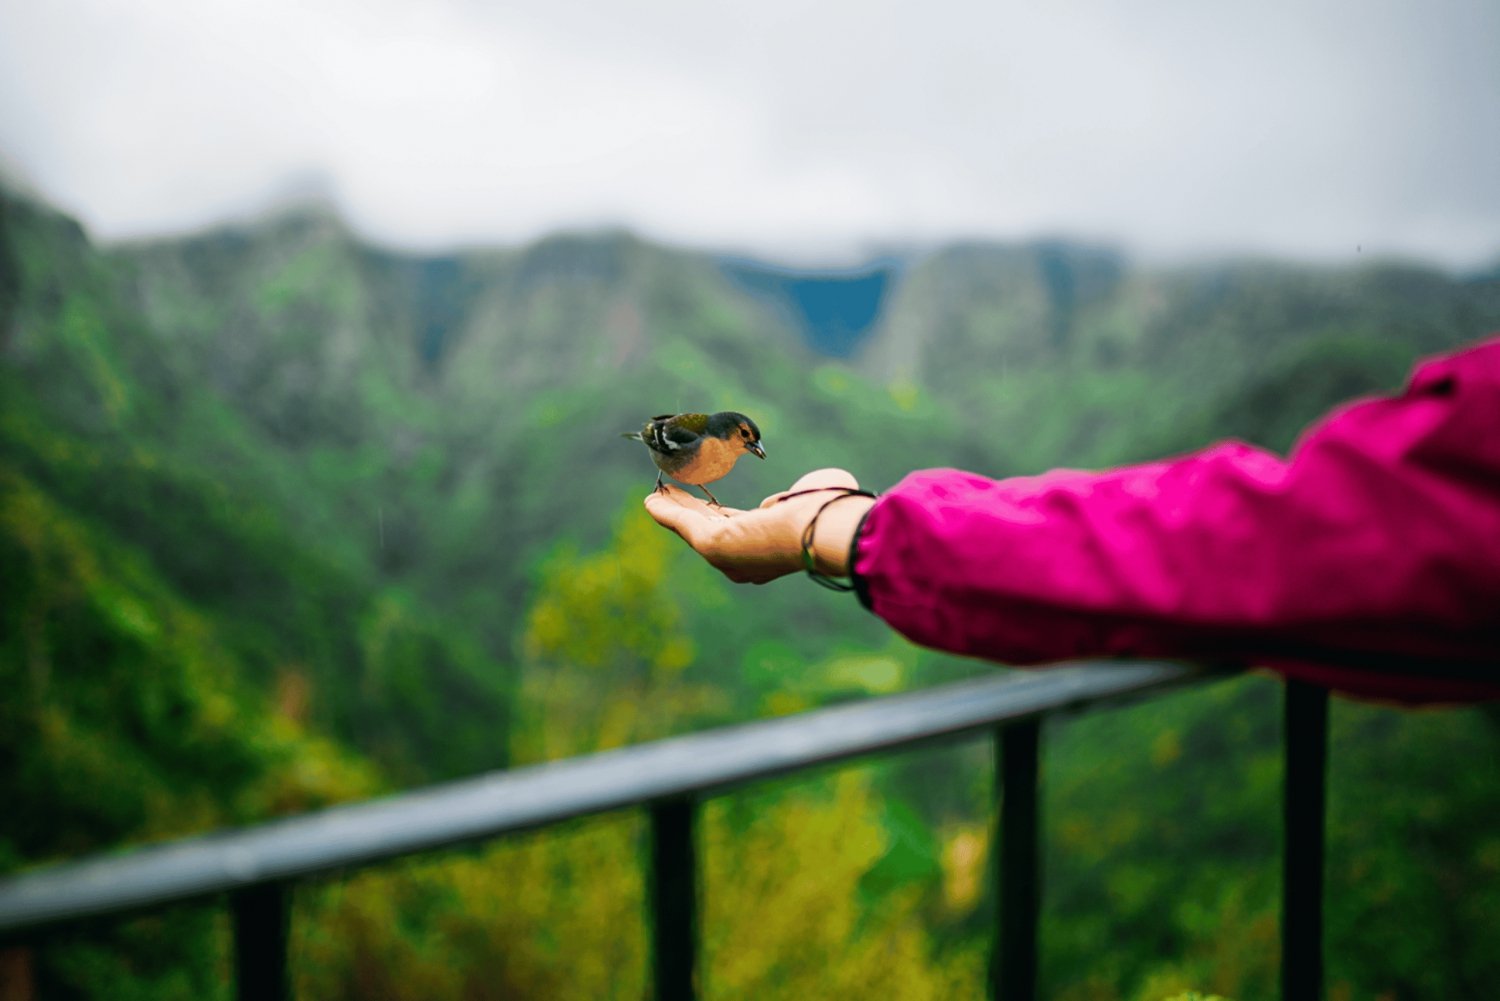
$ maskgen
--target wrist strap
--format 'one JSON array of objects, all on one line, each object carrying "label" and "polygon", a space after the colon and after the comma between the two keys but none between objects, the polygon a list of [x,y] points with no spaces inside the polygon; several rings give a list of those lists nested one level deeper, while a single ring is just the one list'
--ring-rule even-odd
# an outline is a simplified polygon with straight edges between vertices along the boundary
[{"label": "wrist strap", "polygon": [[801,552],[804,566],[809,577],[816,583],[828,589],[843,592],[853,591],[854,587],[816,570],[815,559],[812,550],[816,525],[821,514],[834,503],[852,496],[875,498],[876,494],[868,490],[845,487],[824,487],[799,491],[786,495],[783,500],[789,497],[831,490],[840,492],[822,504],[804,529],[801,539]]}]

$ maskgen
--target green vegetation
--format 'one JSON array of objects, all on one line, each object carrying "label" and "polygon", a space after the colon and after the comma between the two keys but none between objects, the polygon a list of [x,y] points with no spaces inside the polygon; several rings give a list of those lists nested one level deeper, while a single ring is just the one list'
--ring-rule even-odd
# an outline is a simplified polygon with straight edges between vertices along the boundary
[{"label": "green vegetation", "polygon": [[[0,779],[11,819],[0,831],[3,870],[285,814],[451,777],[956,679],[997,668],[913,649],[852,603],[794,580],[743,591],[722,582],[638,507],[655,473],[644,455],[615,436],[654,412],[732,406],[756,416],[772,460],[740,467],[718,492],[728,503],[752,503],[812,467],[840,463],[879,489],[914,468],[955,464],[998,475],[1144,459],[1230,434],[1286,449],[1307,421],[1346,397],[1397,386],[1414,359],[1500,327],[1500,281],[1460,280],[1406,263],[1324,271],[1243,261],[1171,271],[1140,271],[1109,252],[1061,245],[950,248],[907,263],[868,345],[848,361],[823,358],[707,258],[612,234],[560,237],[515,250],[419,259],[367,247],[324,214],[290,213],[251,227],[101,252],[67,219],[18,195],[0,193]],[[1274,993],[1279,869],[1279,686],[1254,676],[1096,716],[1050,723],[1044,779],[1047,854],[1043,975],[1049,997],[1130,1001]],[[989,931],[990,752],[976,743],[781,781],[715,800],[704,812],[706,997],[980,997]],[[380,868],[298,891],[292,963],[304,997],[638,998],[646,985],[642,818],[625,814]],[[1410,713],[1336,702],[1330,795],[1328,948],[1331,998],[1480,997],[1499,976],[1500,838],[1482,819],[1500,815],[1500,732],[1483,710]],[[207,908],[184,908],[63,938],[38,952],[43,997],[210,998],[225,994],[227,924]]]}]

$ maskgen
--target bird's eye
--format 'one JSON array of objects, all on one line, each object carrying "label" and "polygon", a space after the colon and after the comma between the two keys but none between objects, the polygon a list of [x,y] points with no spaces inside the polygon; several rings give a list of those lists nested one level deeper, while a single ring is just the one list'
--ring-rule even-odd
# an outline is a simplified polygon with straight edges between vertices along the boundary
[{"label": "bird's eye", "polygon": [[751,436],[751,435],[748,429],[741,427],[740,432],[742,437],[748,440]]}]

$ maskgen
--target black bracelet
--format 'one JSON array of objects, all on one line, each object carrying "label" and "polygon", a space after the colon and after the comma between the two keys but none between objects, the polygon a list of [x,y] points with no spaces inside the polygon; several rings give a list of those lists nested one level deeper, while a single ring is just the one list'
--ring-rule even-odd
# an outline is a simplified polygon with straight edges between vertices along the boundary
[{"label": "black bracelet", "polygon": [[875,498],[876,494],[867,490],[845,487],[826,487],[800,491],[786,496],[794,496],[826,490],[835,490],[841,492],[822,504],[804,529],[801,540],[801,550],[804,566],[810,578],[819,585],[835,591],[846,592],[855,590],[853,584],[846,584],[816,570],[812,548],[816,524],[823,511],[836,502],[852,496]]}]

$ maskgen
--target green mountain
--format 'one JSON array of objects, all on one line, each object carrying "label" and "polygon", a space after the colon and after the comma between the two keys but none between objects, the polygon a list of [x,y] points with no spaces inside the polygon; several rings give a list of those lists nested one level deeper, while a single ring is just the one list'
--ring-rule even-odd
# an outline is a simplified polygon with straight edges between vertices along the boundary
[{"label": "green mountain", "polygon": [[[757,417],[772,457],[739,467],[717,492],[728,504],[750,504],[815,466],[844,465],[877,489],[922,466],[958,465],[997,475],[1143,459],[1234,434],[1284,449],[1308,420],[1349,396],[1397,386],[1414,359],[1500,328],[1500,276],[1461,278],[1408,262],[1325,269],[1249,260],[1145,269],[1113,249],[1059,243],[948,246],[891,259],[867,274],[797,272],[654,245],[622,232],[562,235],[519,248],[416,256],[370,245],[316,206],[181,238],[102,248],[36,197],[7,189],[0,201],[0,772],[15,822],[0,830],[5,868],[301,810],[390,789],[993,670],[911,648],[858,608],[797,581],[733,590],[639,511],[655,469],[619,432],[658,412],[734,407]],[[1058,997],[1154,998],[1193,987],[1254,998],[1273,989],[1276,719],[1273,682],[1250,680],[1057,728],[1049,750],[1048,982]],[[722,969],[712,993],[774,998],[902,984],[903,996],[957,997],[977,983],[988,912],[982,872],[988,801],[983,748],[967,748],[734,797],[710,815],[708,831],[737,863],[714,862],[705,948]],[[640,996],[642,943],[618,930],[639,918],[638,827],[624,820],[379,872],[299,897],[298,985],[306,996]],[[1451,775],[1451,761],[1495,762],[1496,729],[1476,710],[1435,717],[1340,705],[1335,715],[1329,965],[1351,997],[1480,993],[1499,971],[1483,910],[1499,901],[1493,837],[1469,818],[1494,814],[1500,790]],[[64,939],[38,962],[45,996],[216,996],[224,930],[191,909]],[[812,941],[826,943],[816,963],[788,958]]]}]

